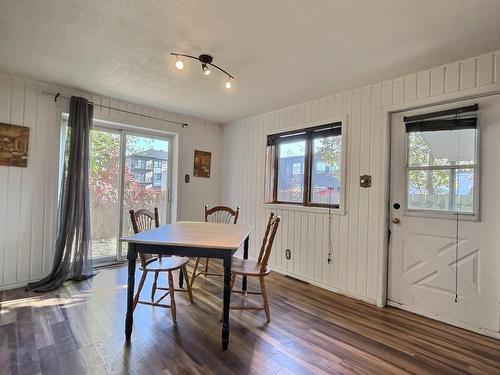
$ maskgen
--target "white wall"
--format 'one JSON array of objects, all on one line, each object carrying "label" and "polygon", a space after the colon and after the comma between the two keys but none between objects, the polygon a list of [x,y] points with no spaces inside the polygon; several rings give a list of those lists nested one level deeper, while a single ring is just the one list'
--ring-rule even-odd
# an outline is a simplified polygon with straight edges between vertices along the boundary
[{"label": "white wall", "polygon": [[[186,220],[202,220],[203,204],[220,204],[223,130],[221,126],[211,122],[97,96],[33,81],[0,74],[0,122],[30,127],[28,167],[24,168],[0,166],[0,289],[6,289],[24,284],[28,281],[38,279],[50,272],[52,261],[52,251],[55,238],[55,219],[57,203],[60,113],[69,111],[69,101],[63,98],[56,104],[51,96],[43,95],[41,91],[60,92],[64,95],[79,95],[87,97],[96,103],[162,118],[189,123],[189,127],[182,129],[177,125],[172,125],[165,122],[125,114],[112,110],[95,107],[94,117],[103,120],[179,133],[179,177],[178,218]],[[194,148],[212,152],[212,175],[210,179],[192,177],[189,184],[184,183],[184,174],[192,174],[193,166]]]},{"label": "white wall", "polygon": [[[385,277],[387,228],[386,217],[388,176],[389,112],[449,101],[464,97],[500,91],[500,52],[487,54],[369,86],[345,92],[226,124],[224,128],[224,202],[241,208],[241,222],[255,224],[256,229],[251,239],[251,255],[255,257],[269,211],[275,211],[282,218],[271,260],[274,269],[351,296],[381,305],[385,303]],[[268,131],[338,116],[346,116],[347,148],[346,215],[336,215],[332,226],[334,250],[331,263],[327,264],[328,240],[328,216],[325,210],[292,209],[264,206],[265,135]],[[368,189],[359,188],[359,175],[368,174],[372,176],[372,187]],[[284,255],[287,248],[292,249],[292,260],[286,260]]]}]

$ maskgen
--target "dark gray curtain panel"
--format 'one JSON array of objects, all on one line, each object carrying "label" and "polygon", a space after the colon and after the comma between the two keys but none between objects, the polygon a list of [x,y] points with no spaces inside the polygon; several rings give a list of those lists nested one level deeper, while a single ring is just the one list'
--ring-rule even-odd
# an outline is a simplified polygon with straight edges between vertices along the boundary
[{"label": "dark gray curtain panel", "polygon": [[93,117],[93,106],[84,98],[71,96],[68,126],[68,135],[65,152],[62,183],[58,211],[58,224],[52,272],[40,281],[28,284],[27,289],[37,291],[48,291],[58,288],[64,282],[68,280],[81,281],[93,276],[90,240],[91,236],[90,229],[89,174],[89,140]]}]

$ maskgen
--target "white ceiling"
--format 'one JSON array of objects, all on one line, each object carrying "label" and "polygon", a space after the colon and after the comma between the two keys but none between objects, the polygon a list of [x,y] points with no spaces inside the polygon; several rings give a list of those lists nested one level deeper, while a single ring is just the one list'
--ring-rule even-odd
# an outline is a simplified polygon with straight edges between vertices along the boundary
[{"label": "white ceiling", "polygon": [[[0,71],[28,77],[222,122],[268,111],[439,65],[500,48],[500,0],[250,0],[161,1],[113,0],[88,1],[74,0],[0,0]],[[214,63],[219,64],[235,76],[234,89],[229,94],[224,88],[224,76],[215,72],[208,77],[203,77],[198,62],[186,62],[184,72],[175,71],[170,51],[196,55],[207,53],[214,55]]]}]

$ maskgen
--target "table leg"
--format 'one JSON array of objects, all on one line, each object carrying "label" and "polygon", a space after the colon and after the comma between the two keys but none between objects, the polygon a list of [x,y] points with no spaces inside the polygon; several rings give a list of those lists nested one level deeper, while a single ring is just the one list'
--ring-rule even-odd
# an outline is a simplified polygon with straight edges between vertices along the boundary
[{"label": "table leg", "polygon": [[183,270],[181,269],[179,269],[179,281],[178,279],[179,284],[179,288],[183,288],[183,279],[184,281],[183,274]]},{"label": "table leg", "polygon": [[224,351],[228,349],[229,339],[229,331],[230,333],[229,324],[229,312],[231,292],[230,286],[231,276],[231,268],[232,256],[230,253],[229,256],[224,257],[223,261],[224,271],[224,280],[223,303],[223,316],[222,339],[222,348]]},{"label": "table leg", "polygon": [[[243,259],[248,259],[248,252],[249,242],[249,238],[248,236],[245,240],[244,245]],[[242,278],[242,290],[246,292],[247,290],[247,278],[248,277],[244,276]]]},{"label": "table leg", "polygon": [[125,330],[126,340],[130,341],[133,325],[133,304],[134,296],[135,278],[135,274],[136,262],[137,254],[135,250],[135,244],[129,242],[127,255],[128,263],[128,274],[127,297],[127,309],[125,323]]}]

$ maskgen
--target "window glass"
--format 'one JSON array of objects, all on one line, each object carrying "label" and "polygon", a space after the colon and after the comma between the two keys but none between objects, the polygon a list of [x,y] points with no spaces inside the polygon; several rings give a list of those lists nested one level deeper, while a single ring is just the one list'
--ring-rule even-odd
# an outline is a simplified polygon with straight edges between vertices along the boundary
[{"label": "window glass", "polygon": [[298,203],[303,201],[304,179],[303,168],[305,161],[305,140],[300,140],[296,141],[279,143],[278,162],[277,200],[283,202],[296,202]]},{"label": "window glass", "polygon": [[409,210],[421,210],[447,212],[456,212],[468,214],[474,214],[474,186],[477,164],[476,155],[477,129],[459,129],[455,130],[411,132],[407,134],[408,150],[407,185],[407,206]]},{"label": "window glass", "polygon": [[327,204],[338,205],[339,203],[341,180],[340,166],[341,162],[341,136],[332,136],[312,139],[312,164],[311,187],[311,202],[321,204]]},{"label": "window glass", "polygon": [[451,181],[450,170],[410,170],[408,176],[408,209],[414,209],[427,210],[446,211],[450,209],[450,183]]},{"label": "window glass", "polygon": [[458,130],[430,131],[408,133],[408,161],[410,166],[441,166],[453,164],[475,164],[475,159],[476,129],[462,129]]}]

